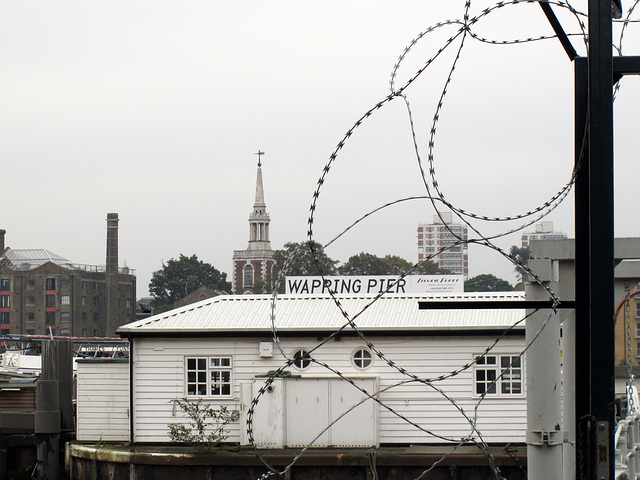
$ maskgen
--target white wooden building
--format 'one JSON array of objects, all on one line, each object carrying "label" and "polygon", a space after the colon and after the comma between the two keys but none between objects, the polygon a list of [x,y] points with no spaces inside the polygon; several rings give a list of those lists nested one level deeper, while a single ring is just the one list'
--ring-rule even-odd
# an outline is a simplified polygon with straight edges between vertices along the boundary
[{"label": "white wooden building", "polygon": [[[285,365],[286,360],[281,351],[295,362],[285,369],[292,375],[275,379],[269,390],[260,397],[254,416],[253,434],[258,447],[272,448],[306,445],[317,437],[313,446],[367,446],[442,443],[447,439],[478,437],[471,427],[482,392],[488,391],[477,410],[477,428],[488,443],[525,442],[526,420],[523,359],[519,357],[525,346],[524,325],[524,309],[446,310],[422,310],[417,307],[420,301],[524,300],[524,293],[464,293],[444,295],[412,294],[385,295],[370,305],[372,297],[340,297],[341,305],[375,347],[391,362],[418,378],[435,380],[429,385],[403,375],[382,358],[349,326],[327,342],[327,338],[347,322],[330,296],[289,295],[276,297],[274,319],[280,341],[275,343],[271,328],[272,296],[232,295],[218,296],[120,327],[119,333],[130,340],[130,442],[168,442],[168,424],[181,421],[182,415],[174,400],[183,398],[198,399],[240,411],[241,419],[229,426],[231,442],[248,443],[246,420],[253,399],[265,381],[264,375]],[[487,354],[482,355],[504,332],[508,331]],[[347,411],[344,416],[323,433],[326,426]],[[462,370],[437,382],[438,376]],[[377,402],[367,396],[353,384],[373,395]],[[326,366],[354,382],[345,381]]]}]

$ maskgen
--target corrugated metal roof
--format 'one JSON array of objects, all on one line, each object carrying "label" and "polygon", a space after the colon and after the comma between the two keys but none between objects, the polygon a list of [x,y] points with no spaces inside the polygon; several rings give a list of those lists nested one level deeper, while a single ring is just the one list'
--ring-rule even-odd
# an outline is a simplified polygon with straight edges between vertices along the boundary
[{"label": "corrugated metal roof", "polygon": [[[467,293],[431,295],[427,294],[391,294],[383,296],[374,302],[372,297],[354,296],[344,296],[338,297],[343,308],[359,327],[365,330],[447,330],[504,329],[513,325],[525,316],[525,309],[441,310],[418,310],[418,301],[467,301],[480,300],[487,301],[524,300],[524,292],[507,292],[503,293]],[[271,330],[271,312],[273,300],[272,295],[221,295],[122,326],[118,329],[119,333],[136,335],[159,333],[267,331]],[[275,301],[275,326],[282,331],[336,330],[347,321],[330,296],[289,295],[278,295]]]}]

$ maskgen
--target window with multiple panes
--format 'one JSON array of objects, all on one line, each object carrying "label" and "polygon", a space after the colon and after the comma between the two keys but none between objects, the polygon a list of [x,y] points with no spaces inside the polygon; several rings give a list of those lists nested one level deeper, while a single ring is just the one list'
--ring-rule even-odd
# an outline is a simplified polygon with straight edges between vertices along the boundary
[{"label": "window with multiple panes", "polygon": [[51,294],[50,295],[46,295],[45,302],[45,306],[48,307],[55,307],[56,303],[55,304],[56,296]]},{"label": "window with multiple panes", "polygon": [[55,290],[55,278],[51,277],[47,278],[46,279],[46,290]]},{"label": "window with multiple panes", "polygon": [[93,304],[94,306],[98,306],[99,304],[99,296],[98,298],[97,296],[93,298]]},{"label": "window with multiple panes", "polygon": [[81,304],[83,305],[87,305],[87,298],[86,296],[82,296],[81,299]]},{"label": "window with multiple panes", "polygon": [[55,312],[46,312],[45,314],[46,324],[49,325],[55,325]]},{"label": "window with multiple panes", "polygon": [[69,289],[70,283],[68,279],[61,279],[60,284],[60,288],[63,289]]},{"label": "window with multiple panes", "polygon": [[249,287],[253,286],[254,274],[254,269],[252,265],[245,265],[243,272],[243,286],[245,287]]},{"label": "window with multiple panes", "polygon": [[70,312],[62,312],[60,315],[60,321],[63,322],[69,322],[70,320]]},{"label": "window with multiple panes", "polygon": [[10,313],[8,312],[0,312],[0,323],[3,324],[10,324]]},{"label": "window with multiple panes", "polygon": [[369,367],[372,363],[373,359],[371,352],[369,350],[362,348],[355,350],[352,356],[352,361],[354,366],[359,369],[365,369]]},{"label": "window with multiple panes", "polygon": [[485,355],[476,359],[475,368],[475,394],[480,395],[521,395],[523,392],[523,382],[521,357],[516,355]]},{"label": "window with multiple panes", "polygon": [[8,278],[4,278],[0,279],[0,290],[3,291],[9,291],[10,289],[10,279]]},{"label": "window with multiple panes", "polygon": [[214,357],[194,357],[185,359],[185,368],[186,374],[185,379],[187,396],[212,396],[217,397],[230,396],[232,392],[232,358],[228,356],[218,356]]},{"label": "window with multiple panes", "polygon": [[10,306],[10,296],[8,295],[0,295],[0,307],[5,308],[9,308]]},{"label": "window with multiple panes", "polygon": [[307,369],[311,364],[311,358],[309,352],[303,349],[298,349],[300,350],[295,351],[293,355],[293,365],[297,368],[301,370]]},{"label": "window with multiple panes", "polygon": [[70,305],[71,301],[71,299],[70,295],[62,295],[61,298],[61,304],[64,305]]}]

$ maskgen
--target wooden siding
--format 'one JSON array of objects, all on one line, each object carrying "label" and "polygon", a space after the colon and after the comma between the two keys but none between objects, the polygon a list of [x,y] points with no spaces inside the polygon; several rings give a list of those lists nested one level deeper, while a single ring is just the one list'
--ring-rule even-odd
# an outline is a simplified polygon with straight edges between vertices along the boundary
[{"label": "wooden siding", "polygon": [[130,435],[129,402],[130,398],[129,377],[129,366],[128,362],[109,360],[87,361],[77,361],[77,421],[76,438],[80,441],[130,441]]},{"label": "wooden siding", "polygon": [[24,388],[22,389],[6,389],[0,390],[0,411],[7,412],[11,411],[32,412],[36,409],[36,388]]},{"label": "wooden siding", "polygon": [[[233,356],[232,396],[222,399],[206,398],[209,402],[245,413],[252,398],[242,398],[241,384],[252,381],[257,375],[279,368],[284,362],[275,344],[273,358],[260,358],[259,341],[271,341],[268,337],[250,339],[217,338],[173,339],[151,338],[134,339],[132,344],[134,435],[134,442],[168,442],[168,424],[180,421],[183,415],[174,405],[174,400],[185,397],[184,370],[185,356]],[[442,443],[440,436],[457,440],[472,436],[478,438],[471,426],[478,397],[474,395],[473,368],[441,381],[434,381],[433,386],[413,381],[384,390],[407,379],[374,355],[372,367],[360,371],[352,365],[351,354],[365,345],[357,337],[330,341],[312,354],[315,359],[325,362],[349,377],[377,377],[381,392],[379,398],[388,408],[378,406],[379,440],[380,444],[409,443]],[[375,338],[375,344],[390,360],[421,378],[434,379],[466,365],[494,341],[488,337],[416,337]],[[526,427],[526,400],[523,394],[513,396],[485,398],[478,409],[477,426],[486,442],[524,442]],[[501,340],[491,353],[517,355],[524,347],[524,337],[510,337]],[[282,338],[282,347],[289,356],[298,348],[312,349],[318,343],[309,338]],[[301,372],[291,365],[288,370],[305,378],[336,377],[333,373],[315,363]],[[238,421],[228,427],[231,441],[240,442],[245,436],[245,424]],[[431,433],[426,433],[398,417],[397,412]],[[440,388],[456,402],[456,407],[434,388]],[[465,409],[466,419],[457,408]]]}]

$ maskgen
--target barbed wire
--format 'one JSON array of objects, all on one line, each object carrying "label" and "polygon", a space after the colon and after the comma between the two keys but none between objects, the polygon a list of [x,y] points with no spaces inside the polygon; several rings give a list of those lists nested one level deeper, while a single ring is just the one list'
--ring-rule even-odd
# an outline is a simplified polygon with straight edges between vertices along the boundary
[{"label": "barbed wire", "polygon": [[[307,224],[308,243],[299,244],[280,269],[271,301],[270,321],[273,339],[279,352],[285,360],[282,366],[270,374],[253,399],[248,409],[246,423],[249,442],[268,471],[259,478],[285,475],[305,452],[310,448],[337,422],[354,409],[366,402],[373,401],[396,417],[427,436],[452,444],[452,448],[419,474],[416,480],[424,478],[438,465],[464,445],[474,445],[484,454],[495,477],[500,480],[504,478],[478,426],[481,405],[489,393],[505,375],[510,374],[518,361],[522,369],[524,353],[533,345],[556,314],[560,300],[557,294],[528,267],[492,242],[497,239],[513,234],[524,229],[550,214],[566,199],[574,184],[585,154],[588,135],[588,121],[582,140],[582,146],[569,179],[551,198],[529,211],[509,216],[494,216],[484,215],[455,206],[446,199],[437,179],[434,153],[437,130],[446,96],[465,45],[471,39],[483,44],[500,45],[514,45],[555,39],[557,35],[541,35],[518,39],[489,39],[474,32],[472,27],[496,11],[508,6],[539,3],[533,0],[500,1],[475,15],[471,15],[472,0],[466,0],[462,18],[441,21],[429,27],[413,39],[404,50],[393,67],[389,83],[390,93],[363,114],[344,135],[331,154],[321,173],[312,197]],[[338,296],[330,288],[329,293],[344,323],[315,345],[305,349],[305,359],[324,369],[361,392],[364,397],[327,425],[281,469],[271,466],[261,454],[255,442],[254,427],[255,408],[276,379],[298,360],[286,353],[278,333],[277,316],[278,292],[293,259],[303,247],[309,249],[323,282],[325,275],[316,250],[314,235],[314,223],[320,194],[334,163],[348,141],[367,119],[397,98],[401,99],[406,107],[415,155],[426,193],[390,201],[364,214],[331,239],[324,247],[331,245],[364,220],[381,211],[400,203],[415,200],[428,200],[444,225],[456,240],[412,266],[400,279],[416,271],[427,262],[449,249],[465,244],[476,244],[493,250],[527,273],[534,282],[546,290],[552,302],[552,307],[536,333],[528,339],[520,352],[512,356],[508,367],[499,369],[495,379],[487,385],[473,407],[473,415],[469,415],[464,407],[437,384],[458,375],[471,368],[491,353],[501,341],[539,310],[534,310],[496,336],[479,355],[463,365],[431,378],[425,378],[413,373],[387,356],[358,326],[358,319],[378,300],[389,293],[389,288],[377,294],[359,312],[349,313]],[[455,408],[470,426],[469,434],[460,439],[436,433],[384,402],[381,398],[384,393],[411,383],[421,384],[433,390]],[[381,387],[375,392],[368,391],[335,367],[315,357],[316,352],[346,329],[350,329],[374,355],[405,379]],[[406,91],[444,52],[458,40],[459,44],[439,97],[428,135],[427,170],[423,164],[412,109]],[[395,88],[398,74],[407,56],[415,46],[435,31],[454,26],[455,31],[422,66],[415,71],[401,87]],[[583,19],[588,17],[567,3],[559,1],[545,2],[567,11],[576,19],[579,32],[569,33],[569,37],[580,37],[588,50],[588,37]],[[442,206],[450,209],[476,236],[465,239],[449,227],[443,218]],[[471,220],[490,223],[509,222],[524,222],[495,234],[483,234]],[[630,18],[640,0],[635,1],[622,22],[622,28],[618,44],[612,46],[621,56],[624,34],[629,25],[640,20]],[[619,82],[615,87],[614,96],[619,88]]]}]

